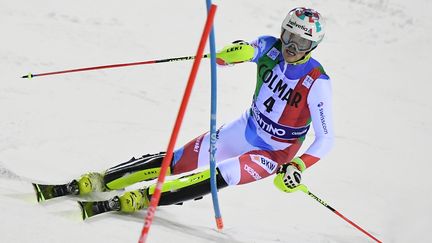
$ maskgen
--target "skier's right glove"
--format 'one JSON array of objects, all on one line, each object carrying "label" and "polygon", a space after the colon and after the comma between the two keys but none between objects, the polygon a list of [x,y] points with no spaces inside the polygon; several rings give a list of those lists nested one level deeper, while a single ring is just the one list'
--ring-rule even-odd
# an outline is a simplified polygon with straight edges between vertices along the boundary
[{"label": "skier's right glove", "polygon": [[227,65],[244,62],[250,61],[254,56],[255,49],[245,41],[236,41],[231,44],[227,46],[226,46],[220,51],[216,53],[216,62],[220,65]]}]

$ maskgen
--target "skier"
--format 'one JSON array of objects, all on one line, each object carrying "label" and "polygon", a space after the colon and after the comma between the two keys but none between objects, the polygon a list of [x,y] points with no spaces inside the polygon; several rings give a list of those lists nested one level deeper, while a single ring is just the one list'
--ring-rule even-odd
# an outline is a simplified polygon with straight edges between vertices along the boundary
[{"label": "skier", "polygon": [[[217,149],[215,156],[217,167],[217,189],[253,182],[278,173],[274,183],[281,189],[289,192],[294,191],[301,181],[301,173],[314,164],[329,152],[333,144],[332,105],[331,82],[320,64],[311,57],[311,53],[323,39],[325,30],[322,16],[313,9],[299,7],[290,11],[283,22],[280,37],[263,36],[251,42],[237,41],[217,52],[217,64],[222,65],[229,65],[246,62],[253,62],[257,64],[257,79],[251,107],[238,119],[219,128],[217,132]],[[138,158],[133,158],[128,161],[113,167],[101,173],[95,172],[88,173],[69,183],[66,188],[68,194],[85,195],[92,192],[123,189],[137,182],[152,180],[158,177],[162,160],[166,154],[163,152],[155,154],[148,154]],[[210,192],[210,171],[207,170],[165,182],[160,199],[159,205],[179,204],[187,200],[199,198]],[[175,151],[167,175],[177,175],[207,166],[209,162],[209,132],[199,136]],[[156,185],[126,192],[109,200],[110,211],[134,212],[147,207]],[[315,134],[315,140],[303,155],[295,157],[312,123]]]}]

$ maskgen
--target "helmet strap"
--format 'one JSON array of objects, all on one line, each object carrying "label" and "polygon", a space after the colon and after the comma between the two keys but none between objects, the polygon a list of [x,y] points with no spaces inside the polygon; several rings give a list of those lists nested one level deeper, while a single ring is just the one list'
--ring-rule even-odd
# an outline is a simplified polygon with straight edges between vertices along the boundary
[{"label": "helmet strap", "polygon": [[308,52],[300,59],[294,62],[287,62],[288,64],[293,65],[297,65],[306,63],[311,57],[311,51]]}]

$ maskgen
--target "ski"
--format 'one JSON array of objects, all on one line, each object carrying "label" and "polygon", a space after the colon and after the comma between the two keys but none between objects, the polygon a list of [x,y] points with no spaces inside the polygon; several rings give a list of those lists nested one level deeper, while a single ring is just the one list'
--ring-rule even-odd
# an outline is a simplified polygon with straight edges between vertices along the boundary
[{"label": "ski", "polygon": [[120,211],[120,200],[118,196],[116,196],[112,198],[107,200],[99,201],[78,201],[78,203],[81,209],[82,215],[83,220],[103,213],[116,211]]},{"label": "ski", "polygon": [[76,180],[75,180],[70,183],[66,184],[56,184],[52,185],[48,184],[42,184],[32,183],[33,186],[36,193],[37,200],[38,202],[42,202],[51,199],[68,195],[77,195],[78,193],[78,184]]}]

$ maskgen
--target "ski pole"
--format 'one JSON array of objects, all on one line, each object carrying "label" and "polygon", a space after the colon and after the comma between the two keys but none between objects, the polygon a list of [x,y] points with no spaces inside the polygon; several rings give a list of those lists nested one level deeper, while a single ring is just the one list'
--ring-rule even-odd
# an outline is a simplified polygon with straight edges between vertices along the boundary
[{"label": "ski pole", "polygon": [[[92,70],[105,69],[132,66],[150,64],[179,61],[191,60],[196,58],[196,56],[185,56],[183,57],[178,57],[163,59],[145,61],[128,63],[117,64],[113,64],[98,66],[89,67],[73,69],[43,73],[33,74],[31,73],[27,75],[22,76],[21,78],[28,78],[30,79],[34,77],[53,75],[60,74],[75,72],[89,71]],[[210,54],[206,54],[202,57],[206,58],[210,57]]]},{"label": "ski pole", "polygon": [[324,206],[353,226],[368,236],[372,239],[379,243],[381,243],[382,242],[359,226],[336,210],[321,199],[311,192],[309,190],[304,184],[300,184],[298,187],[298,191],[299,190],[310,196],[310,197],[314,199],[322,205]]}]

